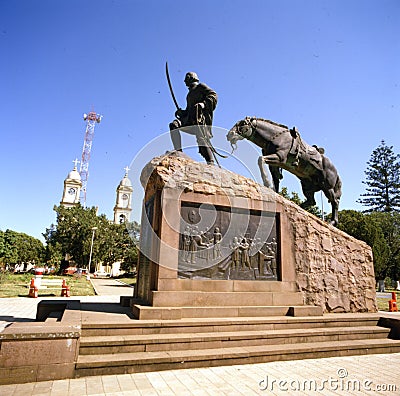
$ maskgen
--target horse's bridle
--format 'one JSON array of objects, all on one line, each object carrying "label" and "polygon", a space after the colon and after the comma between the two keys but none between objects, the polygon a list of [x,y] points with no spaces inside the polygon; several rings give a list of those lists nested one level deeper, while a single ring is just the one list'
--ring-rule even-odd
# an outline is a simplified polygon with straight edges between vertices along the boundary
[{"label": "horse's bridle", "polygon": [[[236,141],[239,140],[246,139],[244,138],[250,139],[251,137],[254,133],[257,126],[253,124],[253,121],[257,122],[257,118],[245,117],[245,119],[241,121],[240,121],[233,127],[231,131],[237,136],[235,142],[231,142],[232,149],[232,153],[237,147]],[[246,126],[250,128],[250,133],[243,132],[242,133],[241,128]],[[242,122],[243,124],[239,126],[238,124],[241,124]]]},{"label": "horse's bridle", "polygon": [[[245,117],[243,126],[247,126],[250,127],[250,133],[245,133],[247,132],[241,133],[239,129],[240,128],[237,128],[238,132],[239,135],[250,140],[251,137],[254,133],[257,128],[257,118],[247,117]],[[254,121],[254,125],[253,123]]]}]

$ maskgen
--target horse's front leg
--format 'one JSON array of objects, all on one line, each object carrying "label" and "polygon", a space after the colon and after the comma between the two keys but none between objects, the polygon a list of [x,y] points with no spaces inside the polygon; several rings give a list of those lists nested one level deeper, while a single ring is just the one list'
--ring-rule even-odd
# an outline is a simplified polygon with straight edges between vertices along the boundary
[{"label": "horse's front leg", "polygon": [[263,158],[265,157],[261,156],[260,156],[258,160],[258,164],[263,182],[263,185],[269,188],[271,187],[271,183],[269,179],[268,174],[266,170],[265,165]]},{"label": "horse's front leg", "polygon": [[272,154],[264,155],[262,157],[263,161],[269,165],[278,165],[284,162],[281,157],[276,153]]},{"label": "horse's front leg", "polygon": [[282,173],[282,169],[276,166],[269,165],[269,169],[272,177],[273,183],[275,190],[275,192],[279,193],[280,179],[282,179],[283,178]]}]

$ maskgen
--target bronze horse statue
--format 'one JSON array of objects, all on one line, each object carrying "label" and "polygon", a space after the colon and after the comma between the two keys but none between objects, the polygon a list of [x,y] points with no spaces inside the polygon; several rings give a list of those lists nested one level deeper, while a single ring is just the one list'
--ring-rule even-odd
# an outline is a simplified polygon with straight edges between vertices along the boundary
[{"label": "bronze horse statue", "polygon": [[237,122],[227,134],[227,139],[231,144],[233,152],[237,147],[236,141],[246,139],[262,148],[262,154],[259,158],[258,162],[264,186],[271,187],[264,165],[268,163],[272,178],[275,191],[279,193],[279,182],[282,177],[280,167],[299,177],[306,200],[302,205],[303,209],[316,204],[314,197],[315,192],[322,190],[332,206],[332,217],[331,224],[338,225],[338,211],[341,194],[341,181],[336,169],[330,160],[324,154],[324,150],[315,146],[310,146],[303,141],[295,128],[291,129],[284,125],[260,118],[252,117],[247,117]]}]

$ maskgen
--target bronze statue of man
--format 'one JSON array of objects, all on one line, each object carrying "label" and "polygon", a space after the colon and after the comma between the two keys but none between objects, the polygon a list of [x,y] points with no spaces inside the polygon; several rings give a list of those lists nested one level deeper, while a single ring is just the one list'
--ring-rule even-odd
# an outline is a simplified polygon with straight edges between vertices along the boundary
[{"label": "bronze statue of man", "polygon": [[175,113],[176,119],[169,124],[172,143],[176,151],[182,151],[181,138],[180,131],[196,136],[197,141],[199,148],[199,152],[205,159],[208,164],[213,164],[214,162],[210,139],[212,138],[212,129],[213,113],[217,104],[217,93],[205,84],[200,82],[196,73],[192,72],[186,73],[184,81],[189,90],[186,99],[187,105],[185,110],[179,108]]}]

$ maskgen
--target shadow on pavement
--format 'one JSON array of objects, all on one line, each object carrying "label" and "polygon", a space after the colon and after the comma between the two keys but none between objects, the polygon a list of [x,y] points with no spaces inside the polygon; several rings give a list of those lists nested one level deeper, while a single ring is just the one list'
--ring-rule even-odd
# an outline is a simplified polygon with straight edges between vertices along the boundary
[{"label": "shadow on pavement", "polygon": [[132,319],[136,319],[131,311],[131,308],[127,307],[123,307],[117,303],[111,303],[91,302],[80,303],[80,310],[83,311],[89,312],[112,313],[117,313],[125,315]]},{"label": "shadow on pavement", "polygon": [[[123,306],[115,302],[82,302],[79,300],[74,299],[70,300],[43,300],[38,304],[37,315],[42,318],[41,321],[48,316],[49,312],[61,312],[64,314],[68,311],[78,311],[88,319],[93,314],[92,318],[107,319],[113,318],[115,319],[119,317],[123,320],[125,318],[136,319],[133,314],[132,308]],[[112,316],[107,316],[108,314],[112,314]]]},{"label": "shadow on pavement", "polygon": [[35,319],[29,318],[25,318],[10,316],[0,316],[0,321],[9,322],[35,322]]}]

